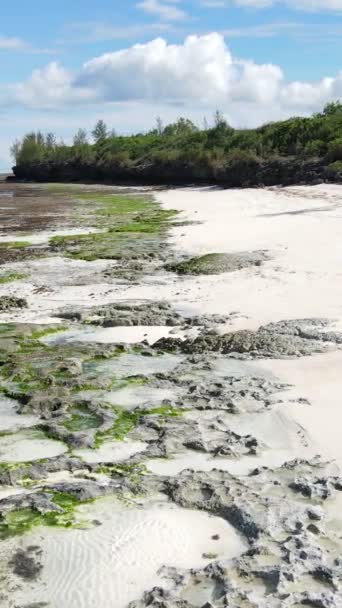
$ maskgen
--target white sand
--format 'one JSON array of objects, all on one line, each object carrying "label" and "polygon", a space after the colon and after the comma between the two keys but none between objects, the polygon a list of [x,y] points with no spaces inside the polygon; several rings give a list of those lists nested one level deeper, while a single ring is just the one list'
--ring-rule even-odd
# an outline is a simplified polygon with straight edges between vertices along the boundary
[{"label": "white sand", "polygon": [[[284,406],[278,406],[264,413],[250,414],[236,416],[219,412],[220,418],[229,429],[238,434],[243,435],[252,434],[259,442],[259,452],[256,456],[228,457],[213,457],[204,453],[189,450],[167,459],[151,459],[145,462],[148,469],[156,474],[175,476],[185,469],[208,471],[215,469],[223,470],[235,475],[247,475],[257,467],[277,467],[296,458],[311,458],[317,454],[317,448],[302,427],[284,412]],[[198,418],[198,412],[194,411],[184,414],[186,418],[198,420],[200,429],[204,422],[208,423],[217,415],[217,411],[200,412],[202,417]]]},{"label": "white sand", "polygon": [[266,190],[231,190],[197,189],[172,190],[158,193],[157,197],[166,208],[175,208],[183,211],[182,218],[203,223],[173,228],[171,241],[177,250],[190,255],[199,255],[212,252],[235,252],[262,249],[270,251],[272,259],[261,267],[207,277],[184,277],[164,284],[135,286],[125,292],[121,299],[136,298],[166,299],[183,309],[185,304],[194,311],[205,313],[230,313],[237,310],[241,315],[232,320],[231,328],[256,327],[263,323],[281,319],[319,316],[342,319],[342,282],[338,279],[341,275],[342,249],[342,186],[318,186],[297,188]]},{"label": "white sand", "polygon": [[148,357],[137,354],[128,353],[120,355],[120,357],[103,361],[97,362],[94,367],[98,373],[111,373],[117,378],[122,378],[134,375],[146,375],[146,376],[158,373],[169,373],[182,361],[183,357],[171,354],[165,354],[160,356]]},{"label": "white sand", "polygon": [[0,489],[0,501],[9,497],[27,493],[30,491],[23,488],[16,488],[9,486],[1,486]]},{"label": "white sand", "polygon": [[73,452],[77,457],[88,463],[106,462],[111,463],[119,463],[124,461],[136,454],[143,451],[148,447],[147,443],[136,441],[120,441],[114,442],[105,442],[99,449],[78,449]]},{"label": "white sand", "polygon": [[177,394],[176,390],[151,387],[147,384],[141,384],[143,385],[129,386],[106,393],[104,397],[106,402],[115,405],[123,406],[127,408],[134,407],[141,405],[145,405],[149,407],[161,405],[164,400],[174,400]]},{"label": "white sand", "polygon": [[30,233],[26,235],[13,233],[9,235],[0,233],[0,243],[4,243],[13,241],[22,242],[27,242],[33,245],[48,244],[51,238],[58,236],[71,236],[84,235],[101,232],[100,229],[88,227],[82,228],[74,228],[61,230],[51,231],[41,231],[34,233]]},{"label": "white sand", "polygon": [[45,438],[42,433],[35,431],[22,431],[12,435],[5,435],[0,438],[0,462],[10,463],[19,462],[27,462],[47,458],[51,458],[59,455],[67,451],[67,446],[61,442]]},{"label": "white sand", "polygon": [[[25,589],[25,602],[48,601],[51,608],[93,608],[97,606],[104,608],[126,608],[129,602],[139,597],[144,592],[160,582],[159,570],[163,565],[183,568],[200,567],[211,562],[202,553],[214,553],[221,557],[231,558],[243,552],[246,547],[241,538],[230,525],[223,520],[201,512],[172,507],[164,503],[146,504],[144,508],[129,507],[105,499],[92,508],[88,507],[82,511],[87,518],[100,520],[103,524],[89,530],[45,530],[43,539],[38,533],[29,536],[25,542],[32,544],[39,543],[43,550],[42,558],[44,566],[42,581],[33,586],[32,590]],[[11,595],[18,602],[23,596],[19,590]],[[219,540],[211,539],[216,533],[220,536]]]},{"label": "white sand", "polygon": [[[159,193],[158,197],[165,207],[183,210],[185,219],[202,221],[200,224],[173,229],[173,245],[190,256],[213,252],[224,252],[264,249],[270,252],[272,259],[261,267],[212,277],[184,278],[174,286],[158,286],[158,298],[165,297],[181,307],[185,303],[199,312],[228,313],[239,310],[240,316],[232,319],[231,328],[255,328],[267,322],[298,318],[317,317],[336,319],[336,328],[342,330],[342,185],[324,185],[320,186],[262,190],[231,190],[197,189],[175,190]],[[260,363],[260,367],[279,376],[281,380],[294,385],[294,395],[308,398],[313,406],[289,406],[288,413],[311,435],[313,447],[325,457],[332,457],[342,463],[342,408],[340,404],[342,397],[341,353],[333,353],[297,360]],[[139,290],[132,288],[130,297],[141,297]]]},{"label": "white sand", "polygon": [[310,401],[311,406],[305,405],[300,406],[296,405],[289,406],[293,418],[308,431],[323,456],[335,459],[342,467],[342,442],[341,438],[342,420],[342,352],[315,355],[297,360],[291,360],[267,361],[261,362],[262,367],[273,372],[283,381],[294,385],[294,389],[288,392],[288,398],[303,397]]},{"label": "white sand", "polygon": [[34,426],[38,423],[39,419],[37,416],[27,415],[20,415],[16,413],[18,406],[17,402],[13,400],[0,395],[0,431],[14,431],[22,428]]},{"label": "white sand", "polygon": [[177,328],[164,326],[121,326],[105,328],[101,327],[97,328],[86,327],[79,329],[72,330],[48,336],[43,340],[47,343],[66,342],[73,342],[78,341],[83,342],[110,343],[114,344],[127,343],[134,343],[146,341],[151,345],[158,341],[160,338],[170,336],[183,338],[197,335],[198,331],[196,328],[188,331],[183,331]]}]

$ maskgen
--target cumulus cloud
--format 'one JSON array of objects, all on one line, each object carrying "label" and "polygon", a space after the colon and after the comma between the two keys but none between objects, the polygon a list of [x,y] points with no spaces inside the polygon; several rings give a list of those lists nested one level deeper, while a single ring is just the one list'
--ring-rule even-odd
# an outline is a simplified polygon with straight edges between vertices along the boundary
[{"label": "cumulus cloud", "polygon": [[182,44],[168,44],[162,37],[145,44],[137,44],[126,49],[104,54],[85,63],[75,75],[55,62],[40,70],[35,70],[28,81],[16,85],[7,93],[10,100],[25,107],[41,109],[61,108],[65,106],[81,106],[134,103],[147,104],[160,104],[179,107],[179,113],[187,113],[192,109],[207,111],[218,107],[225,111],[234,124],[256,124],[262,120],[280,118],[293,113],[307,113],[317,110],[328,101],[342,96],[342,71],[336,77],[328,77],[316,82],[286,82],[282,68],[273,64],[262,64],[237,58],[232,55],[222,35],[214,33],[204,36],[188,36]]}]

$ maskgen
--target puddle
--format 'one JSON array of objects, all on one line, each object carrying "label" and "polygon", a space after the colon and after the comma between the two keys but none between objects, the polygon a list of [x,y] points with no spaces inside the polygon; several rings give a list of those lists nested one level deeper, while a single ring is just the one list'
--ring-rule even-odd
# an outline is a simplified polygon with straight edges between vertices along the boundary
[{"label": "puddle", "polygon": [[[203,554],[211,554],[219,557],[232,558],[242,553],[246,548],[244,541],[230,525],[222,519],[194,510],[188,510],[158,502],[143,507],[124,507],[116,502],[106,500],[92,508],[84,509],[84,513],[93,519],[100,520],[103,524],[89,530],[46,530],[43,536],[35,534],[24,540],[30,544],[39,544],[42,550],[43,570],[41,580],[30,589],[13,591],[12,598],[14,602],[49,602],[50,608],[93,608],[97,606],[104,608],[126,608],[129,602],[141,596],[143,592],[162,582],[158,571],[163,566],[171,566],[179,568],[198,568],[210,563],[210,558],[204,559]],[[212,539],[216,535],[220,536],[218,540]]]},{"label": "puddle", "polygon": [[0,462],[6,463],[23,462],[27,462],[42,459],[55,457],[67,451],[66,445],[61,442],[46,438],[42,432],[38,431],[22,431],[12,435],[7,435],[0,437]]},{"label": "puddle", "polygon": [[17,414],[17,410],[18,404],[14,401],[8,398],[0,396],[0,431],[13,431],[18,430],[22,428],[35,426],[38,422],[39,418],[34,416],[28,415],[23,415]]}]

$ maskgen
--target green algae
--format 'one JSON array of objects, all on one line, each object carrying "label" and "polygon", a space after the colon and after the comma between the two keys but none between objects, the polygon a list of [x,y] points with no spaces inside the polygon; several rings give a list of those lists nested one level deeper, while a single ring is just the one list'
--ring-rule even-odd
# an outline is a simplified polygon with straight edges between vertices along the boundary
[{"label": "green algae", "polygon": [[97,428],[102,424],[102,418],[98,415],[90,411],[86,405],[79,405],[71,409],[71,415],[70,419],[64,422],[63,425],[65,428],[71,432],[79,432],[79,431]]},{"label": "green algae", "polygon": [[149,253],[153,247],[150,235],[160,235],[166,230],[168,223],[177,213],[176,211],[160,209],[157,203],[145,197],[131,197],[123,195],[114,195],[85,193],[77,195],[78,200],[88,203],[88,213],[90,203],[94,203],[93,220],[89,218],[90,222],[103,229],[101,232],[79,235],[57,236],[51,238],[49,243],[54,250],[60,251],[67,257],[89,261],[101,259],[119,260],[123,258],[134,258],[139,257],[139,253]]},{"label": "green algae", "polygon": [[29,275],[22,273],[18,273],[15,272],[11,273],[4,273],[6,274],[0,276],[0,285],[9,283],[28,278]]},{"label": "green algae", "polygon": [[34,331],[30,334],[30,338],[33,340],[40,340],[40,339],[51,335],[60,333],[68,330],[68,328],[69,327],[60,325],[57,327],[49,327]]},{"label": "green algae", "polygon": [[124,215],[141,212],[153,207],[154,205],[152,201],[146,197],[138,196],[133,197],[128,195],[93,193],[81,193],[76,195],[78,200],[94,203],[97,207],[95,213],[101,216]]},{"label": "green algae", "polygon": [[169,406],[162,406],[149,409],[125,410],[117,406],[110,406],[117,416],[112,427],[105,431],[99,431],[96,435],[95,447],[100,447],[102,443],[109,440],[120,441],[124,440],[127,435],[136,427],[142,416],[158,416],[166,418],[169,417],[177,417],[182,415],[185,411]]},{"label": "green algae", "polygon": [[91,500],[81,501],[74,496],[70,494],[48,490],[47,492],[51,497],[52,509],[42,513],[33,508],[25,508],[11,511],[5,514],[0,517],[0,540],[2,540],[27,533],[36,527],[41,526],[68,528],[75,528],[84,527],[86,522],[81,522],[77,520],[75,511],[79,505],[94,502]]},{"label": "green algae", "polygon": [[181,275],[216,274],[223,272],[227,269],[227,264],[228,258],[226,254],[214,253],[194,257],[184,261],[167,265],[166,269],[172,272],[175,272]]},{"label": "green algae", "polygon": [[27,241],[9,241],[7,242],[0,242],[0,249],[14,249],[12,248],[18,249],[28,247],[32,245],[33,244]]}]

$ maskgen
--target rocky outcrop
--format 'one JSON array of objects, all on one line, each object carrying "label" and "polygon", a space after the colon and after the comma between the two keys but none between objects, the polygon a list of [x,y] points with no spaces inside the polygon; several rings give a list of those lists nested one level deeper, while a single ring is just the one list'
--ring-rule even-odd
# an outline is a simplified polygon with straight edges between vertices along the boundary
[{"label": "rocky outcrop", "polygon": [[13,169],[15,179],[43,182],[83,182],[127,184],[171,184],[178,185],[191,183],[206,184],[217,184],[227,187],[240,187],[303,184],[316,184],[324,182],[333,182],[342,183],[342,173],[331,171],[323,161],[304,161],[299,159],[285,158],[262,160],[252,158],[236,160],[228,165],[223,164],[218,167],[207,165],[188,163],[182,161],[164,162],[141,161],[127,165],[108,163],[63,162],[47,161],[17,165]]},{"label": "rocky outcrop", "polygon": [[342,342],[342,333],[330,331],[325,332],[326,322],[319,319],[305,320],[283,321],[260,327],[257,331],[249,330],[239,330],[221,335],[213,331],[205,332],[193,339],[189,338],[182,340],[178,338],[167,337],[161,339],[154,344],[154,348],[166,350],[170,352],[177,351],[188,354],[216,352],[244,359],[271,358],[294,358],[327,351],[333,344],[338,347]]}]

